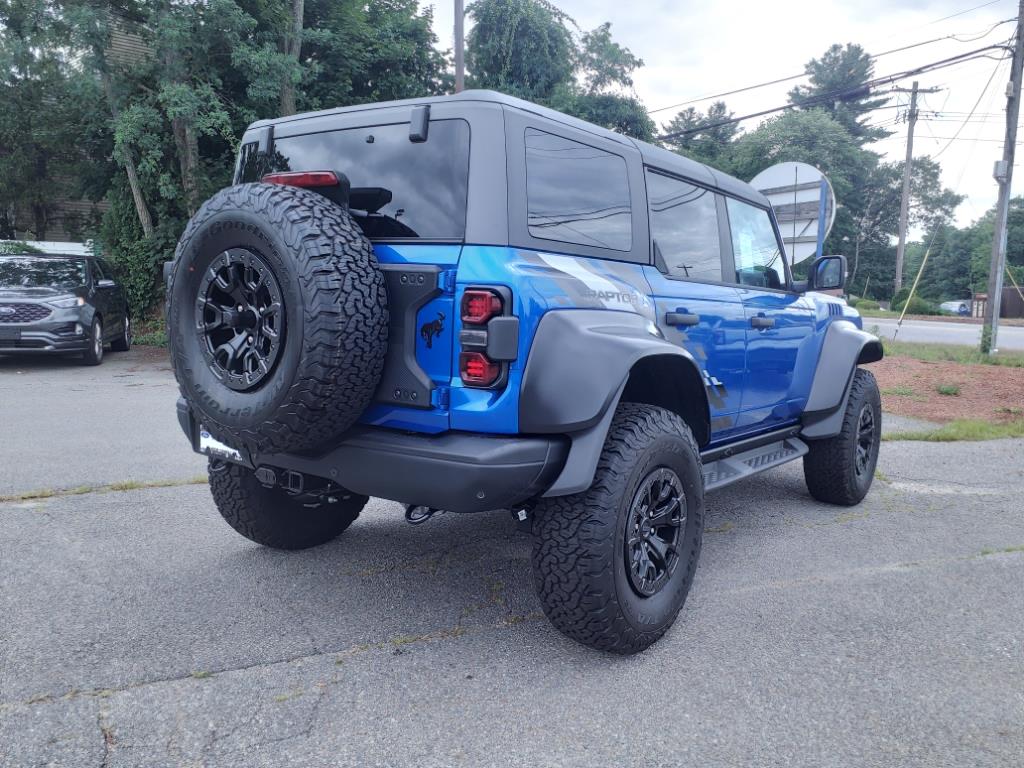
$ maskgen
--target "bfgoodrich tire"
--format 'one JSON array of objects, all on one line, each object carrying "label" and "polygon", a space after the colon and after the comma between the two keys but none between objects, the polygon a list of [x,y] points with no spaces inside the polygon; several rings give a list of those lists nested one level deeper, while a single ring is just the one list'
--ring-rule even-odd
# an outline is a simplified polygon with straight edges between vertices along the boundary
[{"label": "bfgoodrich tire", "polygon": [[809,441],[809,452],[804,456],[803,463],[806,484],[812,496],[822,502],[844,506],[852,506],[861,502],[871,487],[879,453],[882,417],[879,391],[873,373],[858,367],[854,375],[840,433],[832,438]]},{"label": "bfgoodrich tire", "polygon": [[367,497],[340,491],[318,498],[291,495],[279,487],[267,488],[258,481],[252,471],[240,466],[211,459],[208,469],[210,489],[219,512],[233,529],[250,540],[268,547],[286,550],[298,550],[320,545],[333,540],[353,523],[367,501]]},{"label": "bfgoodrich tire", "polygon": [[694,577],[700,553],[703,527],[703,481],[698,447],[688,427],[677,415],[656,406],[628,403],[620,405],[611,426],[592,486],[580,494],[543,500],[535,511],[532,558],[535,587],[547,618],[565,635],[593,648],[624,654],[640,652],[660,638],[671,626],[684,603]]},{"label": "bfgoodrich tire", "polygon": [[174,370],[181,390],[204,427],[220,441],[258,454],[311,449],[328,442],[349,428],[369,404],[381,376],[387,344],[388,314],[384,281],[370,244],[347,211],[313,191],[279,185],[247,184],[225,189],[206,202],[191,220],[178,245],[168,291],[168,332]]}]

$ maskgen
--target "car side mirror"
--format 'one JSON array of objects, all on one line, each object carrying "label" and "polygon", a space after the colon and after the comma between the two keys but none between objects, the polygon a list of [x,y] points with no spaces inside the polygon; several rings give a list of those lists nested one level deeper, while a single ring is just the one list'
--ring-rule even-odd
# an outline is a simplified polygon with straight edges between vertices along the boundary
[{"label": "car side mirror", "polygon": [[841,255],[825,255],[817,258],[813,261],[808,274],[807,290],[840,290],[845,286],[846,270],[846,258]]},{"label": "car side mirror", "polygon": [[99,279],[96,284],[97,288],[111,288],[116,287],[115,281],[110,279]]}]

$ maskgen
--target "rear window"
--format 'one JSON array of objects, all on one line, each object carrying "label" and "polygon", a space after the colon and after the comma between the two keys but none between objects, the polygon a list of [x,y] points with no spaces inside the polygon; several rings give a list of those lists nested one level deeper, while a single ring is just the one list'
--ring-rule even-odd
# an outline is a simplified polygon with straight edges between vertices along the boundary
[{"label": "rear window", "polygon": [[369,238],[380,240],[422,239],[441,240],[460,240],[464,238],[468,181],[470,128],[465,120],[443,120],[430,122],[427,142],[417,143],[409,141],[409,123],[356,128],[275,139],[271,158],[259,157],[255,144],[247,144],[242,149],[239,178],[241,182],[257,181],[266,173],[278,171],[330,170],[346,174],[352,187],[352,212]]},{"label": "rear window", "polygon": [[632,227],[629,188],[625,158],[581,143],[529,128],[526,132],[527,218],[530,236],[537,238],[629,252],[632,245]]}]

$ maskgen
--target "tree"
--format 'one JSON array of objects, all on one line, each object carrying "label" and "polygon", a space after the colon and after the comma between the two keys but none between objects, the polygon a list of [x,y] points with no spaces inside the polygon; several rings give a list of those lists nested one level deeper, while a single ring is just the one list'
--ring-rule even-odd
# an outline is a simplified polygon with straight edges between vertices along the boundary
[{"label": "tree", "polygon": [[557,87],[571,82],[577,66],[577,52],[570,28],[576,26],[570,17],[546,0],[478,0],[469,5],[466,12],[473,22],[466,44],[466,65],[474,87],[494,89],[527,99],[542,102],[553,96]]},{"label": "tree", "polygon": [[612,39],[610,23],[605,23],[593,30],[579,34],[575,21],[546,0],[477,0],[466,10],[474,23],[467,40],[467,68],[472,86],[494,89],[540,103],[608,128],[645,140],[653,139],[655,126],[641,103],[632,92],[632,73],[643,64],[642,60]]},{"label": "tree", "polygon": [[733,118],[734,113],[727,109],[725,102],[716,100],[709,108],[706,114],[691,107],[677,113],[664,128],[664,133],[670,135],[685,132],[685,134],[666,139],[665,143],[676,152],[702,163],[717,167],[724,162],[723,158],[730,152],[732,143],[739,133],[739,124],[734,122],[718,125]]},{"label": "tree", "polygon": [[837,44],[832,45],[819,59],[813,59],[804,67],[811,83],[793,88],[789,94],[790,103],[805,109],[823,109],[848,130],[860,146],[884,138],[891,132],[868,125],[865,115],[888,103],[888,97],[871,98],[869,91],[863,86],[874,77],[874,61],[860,45],[849,43],[844,46]]}]

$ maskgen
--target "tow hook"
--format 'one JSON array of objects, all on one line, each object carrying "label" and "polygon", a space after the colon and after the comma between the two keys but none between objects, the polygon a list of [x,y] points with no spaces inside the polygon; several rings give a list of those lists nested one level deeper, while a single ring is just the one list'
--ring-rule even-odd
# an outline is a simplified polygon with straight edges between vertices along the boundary
[{"label": "tow hook", "polygon": [[413,525],[419,525],[425,523],[441,510],[428,506],[410,504],[406,506],[405,517],[406,521]]}]

